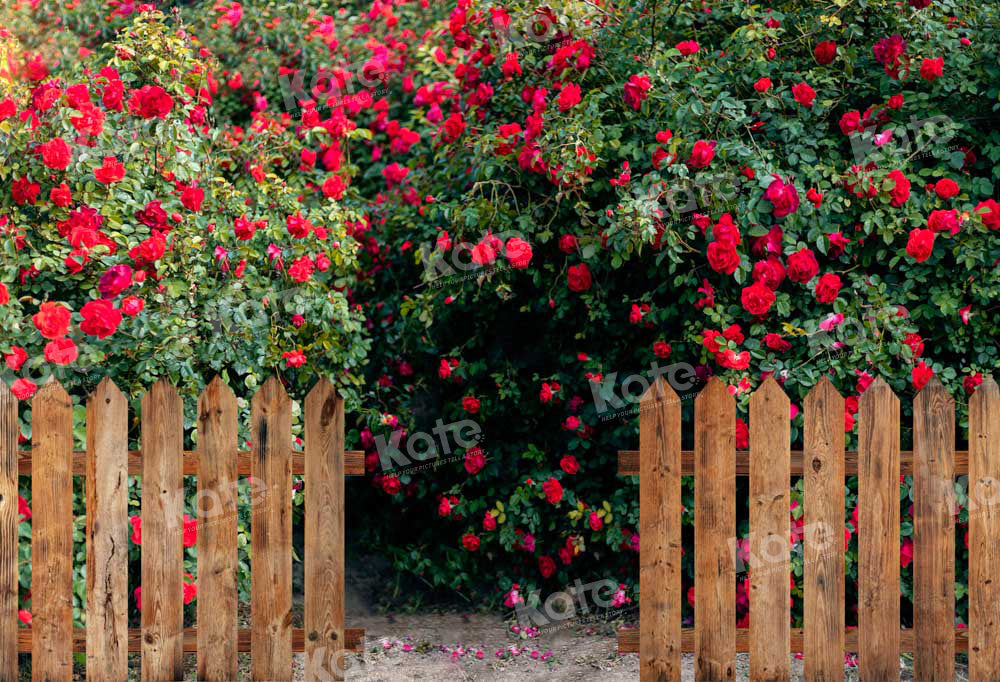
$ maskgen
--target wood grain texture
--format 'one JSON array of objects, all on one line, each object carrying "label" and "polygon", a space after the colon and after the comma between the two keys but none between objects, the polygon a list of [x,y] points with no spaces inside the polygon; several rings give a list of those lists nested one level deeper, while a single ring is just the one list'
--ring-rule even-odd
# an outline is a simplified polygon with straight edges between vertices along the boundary
[{"label": "wood grain texture", "polygon": [[20,428],[18,420],[18,402],[4,382],[0,381],[0,680],[18,680],[17,642],[18,630],[18,560],[19,495],[17,473],[17,450]]},{"label": "wood grain texture", "polygon": [[790,401],[773,377],[769,377],[751,396],[749,409],[750,463],[749,491],[750,539],[749,593],[750,603],[750,679],[755,680],[790,680],[789,642],[790,634],[790,554],[789,547],[790,525]]},{"label": "wood grain texture", "polygon": [[970,466],[969,513],[969,681],[974,682],[996,681],[1000,668],[1000,582],[995,575],[1000,561],[1000,390],[993,378],[987,376],[969,401],[969,434]]},{"label": "wood grain texture", "polygon": [[73,421],[71,400],[59,383],[51,381],[39,390],[32,402],[32,439],[38,470],[32,480],[32,612],[33,618],[32,679],[36,682],[70,681],[72,676],[72,610],[73,492],[71,470],[73,446]]},{"label": "wood grain texture", "polygon": [[281,382],[272,376],[259,390],[251,403],[251,436],[254,448],[251,463],[251,473],[256,486],[262,486],[262,492],[253,502],[251,520],[251,621],[252,633],[251,677],[256,682],[290,682],[292,673],[291,620],[292,541],[291,490],[291,402]]},{"label": "wood grain texture", "polygon": [[[618,454],[618,476],[640,476],[639,450],[621,450]],[[805,455],[804,450],[791,450],[791,476],[803,476],[808,465],[804,465]],[[857,476],[858,472],[858,451],[846,451],[844,457],[844,476]],[[954,450],[956,476],[969,473],[969,452],[965,450]],[[749,476],[749,451],[736,451],[736,476],[741,477]],[[695,453],[691,450],[683,450],[681,455],[682,476],[694,476]],[[913,475],[913,451],[900,451],[900,469],[902,475]]]},{"label": "wood grain texture", "polygon": [[722,380],[714,376],[695,399],[695,583],[696,679],[717,682],[735,679],[735,568],[729,542],[735,535],[735,404]]},{"label": "wood grain texture", "polygon": [[825,376],[809,393],[804,402],[804,460],[807,464],[804,477],[804,616],[803,638],[805,679],[820,682],[840,682],[844,679],[845,583],[844,546],[845,524],[844,422],[845,400]]},{"label": "wood grain texture", "polygon": [[306,660],[314,665],[312,675],[342,679],[342,664],[336,653],[344,649],[344,553],[345,531],[344,506],[344,404],[334,387],[325,379],[321,379],[305,399],[305,435],[307,456],[305,462],[305,555],[304,559],[305,599]]},{"label": "wood grain texture", "polygon": [[183,679],[183,600],[183,488],[181,472],[181,460],[183,448],[183,406],[176,389],[162,380],[152,386],[142,399],[141,432],[143,453],[141,582],[142,590],[142,678],[144,682],[172,682]]},{"label": "wood grain texture", "polygon": [[217,375],[205,389],[198,401],[198,416],[199,470],[197,503],[198,525],[197,617],[198,629],[198,652],[197,659],[198,679],[204,682],[225,682],[237,679],[237,621],[238,599],[236,582],[237,556],[237,490],[238,478],[235,458],[231,456],[237,445],[237,401],[231,390]]},{"label": "wood grain texture", "polygon": [[[364,451],[346,451],[345,456],[345,476],[363,476],[365,472]],[[184,451],[183,456],[182,472],[184,476],[197,476],[199,469],[199,456],[197,451]],[[237,471],[239,476],[248,476],[251,471],[251,461],[252,453],[248,451],[237,451],[233,450],[233,455],[237,460]],[[128,453],[128,472],[130,476],[142,476],[142,450],[135,450]],[[22,476],[30,476],[32,472],[31,461],[32,455],[31,450],[19,450],[18,455],[18,474]],[[73,476],[86,476],[86,451],[74,451],[73,456]],[[292,472],[296,475],[304,475],[304,451],[293,451],[290,455],[292,462]]]},{"label": "wood grain texture", "polygon": [[914,658],[914,678],[928,682],[951,681],[955,678],[953,629],[955,621],[955,491],[953,454],[955,442],[955,403],[937,377],[933,377],[915,398],[913,425],[915,464],[913,483],[914,513],[914,538],[913,601],[916,647]]},{"label": "wood grain texture", "polygon": [[640,464],[642,475],[639,494],[640,506],[640,581],[643,597],[640,602],[640,681],[645,682],[680,681],[681,672],[681,498],[680,459],[681,435],[681,405],[675,391],[659,377],[640,401]]},{"label": "wood grain texture", "polygon": [[110,379],[105,378],[87,402],[87,466],[86,492],[87,592],[86,596],[87,664],[87,679],[93,682],[119,682],[128,678],[127,639],[128,562],[129,538],[127,454],[128,450],[128,404],[125,397]]},{"label": "wood grain texture", "polygon": [[[639,653],[640,634],[638,628],[620,628],[618,632],[618,654]],[[859,648],[859,634],[857,628],[850,628],[842,632],[846,649],[839,654],[843,663],[843,652],[856,652]],[[912,628],[897,629],[900,645],[900,653],[914,652],[914,632]],[[953,632],[956,652],[967,652],[970,648],[970,630],[957,628]],[[737,653],[749,653],[750,649],[749,629],[740,628],[735,631],[735,645]],[[684,628],[681,635],[682,651],[686,653],[696,652],[696,637],[694,628]],[[790,631],[791,652],[802,652],[804,647],[804,634],[802,629],[794,628]],[[981,679],[996,679],[995,675]],[[806,675],[805,680],[811,679]]]},{"label": "wood grain texture", "polygon": [[883,380],[878,377],[861,397],[859,408],[859,532],[859,603],[858,608],[859,630],[859,676],[862,681],[881,682],[899,678],[900,592],[899,588],[900,554],[899,497],[899,453],[900,429],[899,400]]},{"label": "wood grain texture", "polygon": [[[359,653],[364,652],[365,630],[358,628],[347,628],[344,632],[348,650]],[[33,638],[31,629],[21,628],[14,639],[19,654],[31,654]],[[189,655],[197,652],[197,628],[186,628],[183,632],[183,651]],[[142,634],[140,629],[129,629],[127,637],[128,653],[140,653],[142,648]],[[86,629],[73,629],[71,642],[74,653],[84,653],[86,649]],[[249,653],[251,649],[251,629],[239,629],[237,636],[237,648],[239,653]],[[292,629],[292,650],[296,653],[304,652],[305,631],[301,628]]]}]

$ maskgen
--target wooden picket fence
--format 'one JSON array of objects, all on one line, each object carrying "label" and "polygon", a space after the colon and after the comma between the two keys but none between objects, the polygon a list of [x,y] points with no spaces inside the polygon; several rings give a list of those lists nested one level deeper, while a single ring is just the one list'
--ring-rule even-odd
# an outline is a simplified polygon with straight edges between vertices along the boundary
[{"label": "wooden picket fence", "polygon": [[[845,452],[844,400],[826,378],[809,393],[804,404],[804,450],[790,451],[789,400],[775,380],[769,379],[750,397],[750,453],[735,449],[735,403],[722,380],[712,378],[694,401],[694,451],[681,451],[681,405],[676,394],[661,380],[649,389],[640,406],[640,450],[619,452],[619,474],[640,477],[640,628],[619,631],[619,652],[639,652],[641,681],[680,680],[680,652],[695,653],[697,680],[733,680],[736,651],[749,652],[752,680],[789,680],[791,652],[803,652],[806,680],[844,680],[844,652],[857,652],[860,678],[879,682],[899,678],[901,652],[913,652],[915,680],[954,680],[955,651],[968,652],[970,680],[996,680],[1000,670],[1000,580],[995,579],[1000,548],[1000,390],[988,377],[969,400],[969,451],[955,451],[955,402],[935,377],[914,401],[913,452],[900,451],[900,402],[885,382],[878,378],[860,398],[858,452]],[[804,628],[790,629],[789,501],[790,476],[804,476]],[[749,570],[750,629],[735,628],[736,563],[734,559],[736,476],[749,476],[750,527]],[[914,628],[900,628],[900,474],[914,476]],[[844,491],[846,475],[859,476],[858,628],[845,630]],[[695,628],[681,628],[681,475],[695,476]],[[955,627],[955,476],[969,475],[969,627]]]},{"label": "wooden picket fence", "polygon": [[[32,654],[32,680],[71,680],[73,652],[86,652],[87,680],[117,682],[127,679],[128,653],[140,653],[143,682],[182,680],[184,653],[197,652],[198,680],[228,682],[237,679],[237,652],[250,652],[252,680],[291,681],[293,652],[304,652],[333,674],[329,653],[360,648],[365,632],[344,627],[344,475],[364,474],[363,453],[344,451],[344,404],[330,383],[321,379],[305,400],[305,452],[292,451],[291,402],[280,381],[270,378],[251,402],[252,451],[238,451],[237,402],[231,391],[217,376],[198,400],[198,452],[183,451],[183,405],[176,388],[162,380],[142,397],[141,451],[128,452],[128,401],[111,380],[104,380],[87,401],[86,451],[74,452],[72,402],[58,382],[46,383],[32,399],[32,450],[18,452],[18,402],[0,381],[0,680],[18,680],[18,653]],[[251,629],[237,629],[237,497],[235,481],[249,474],[259,495],[252,505]],[[186,474],[198,477],[197,628],[183,627],[183,478]],[[86,476],[87,544],[86,629],[72,629],[73,476]],[[18,628],[18,475],[32,477],[32,628]],[[128,475],[142,476],[141,629],[128,630]],[[292,473],[305,474],[305,629],[292,629]]]}]

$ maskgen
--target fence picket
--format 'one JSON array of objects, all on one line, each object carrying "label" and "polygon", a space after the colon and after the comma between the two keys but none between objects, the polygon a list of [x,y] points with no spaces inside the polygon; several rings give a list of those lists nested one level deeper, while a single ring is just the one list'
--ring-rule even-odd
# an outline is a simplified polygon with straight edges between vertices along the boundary
[{"label": "fence picket", "polygon": [[804,547],[804,657],[805,679],[820,682],[841,682],[844,676],[845,584],[844,545],[845,526],[844,459],[845,443],[844,426],[845,400],[825,376],[809,393],[804,402],[804,525],[806,534],[802,539]]},{"label": "fence picket", "polygon": [[52,380],[39,390],[32,403],[32,427],[33,447],[37,470],[32,479],[33,518],[32,523],[32,608],[33,614],[32,679],[39,682],[72,679],[72,611],[73,489],[71,472],[73,445],[73,420],[71,400],[59,383]]},{"label": "fence picket", "polygon": [[969,402],[969,450],[970,454],[969,503],[969,678],[971,682],[983,682],[995,679],[1000,668],[1000,582],[996,578],[996,567],[1000,562],[1000,452],[1000,390],[992,377],[986,377]]},{"label": "fence picket", "polygon": [[183,679],[183,489],[181,471],[183,444],[183,407],[178,391],[164,380],[159,380],[145,395],[142,401],[142,444],[143,450],[141,579],[142,591],[142,678],[144,682],[173,682]]},{"label": "fence picket", "polygon": [[735,569],[729,542],[735,535],[735,403],[722,379],[713,376],[695,400],[695,619],[696,637],[696,679],[716,681],[735,679]]},{"label": "fence picket", "polygon": [[236,583],[237,558],[237,471],[234,453],[238,446],[237,403],[234,393],[217,375],[205,389],[198,401],[199,474],[198,479],[198,521],[197,622],[198,648],[197,657],[198,679],[204,682],[226,682],[237,679],[237,621],[238,599]]},{"label": "fence picket", "polygon": [[263,488],[262,494],[254,500],[251,519],[251,537],[252,565],[251,575],[252,679],[256,682],[290,682],[292,673],[292,628],[291,616],[292,548],[291,483],[291,402],[279,379],[272,377],[265,382],[253,399],[251,405],[251,436],[253,440],[251,471],[255,488]]},{"label": "fence picket", "polygon": [[899,577],[900,563],[899,474],[900,429],[899,400],[883,380],[878,377],[859,400],[859,556],[858,560],[859,580],[859,676],[862,681],[884,682],[899,678],[899,634],[900,612]]},{"label": "fence picket", "polygon": [[128,401],[111,380],[106,378],[99,385],[87,403],[87,475],[86,479],[87,567],[86,614],[87,646],[87,680],[94,682],[120,682],[128,677],[127,619],[128,577],[128,484]]},{"label": "fence picket", "polygon": [[4,382],[0,381],[0,680],[18,680],[17,642],[18,638],[18,542],[19,504],[17,452],[20,427],[18,420],[18,401]]},{"label": "fence picket", "polygon": [[681,489],[680,466],[681,432],[681,408],[678,396],[663,379],[659,378],[647,391],[640,402],[640,464],[642,477],[640,488],[640,582],[648,587],[640,603],[640,681],[645,682],[664,682],[681,679]]},{"label": "fence picket", "polygon": [[914,402],[914,454],[915,464],[913,482],[914,514],[914,538],[913,603],[916,644],[914,655],[914,675],[916,679],[934,681],[954,680],[955,552],[954,524],[955,520],[954,461],[955,437],[955,404],[943,385],[935,376],[919,393]]},{"label": "fence picket", "polygon": [[790,401],[773,377],[769,377],[751,396],[749,409],[750,453],[749,501],[750,505],[750,554],[752,561],[749,567],[750,625],[750,679],[755,680],[788,680],[790,676],[790,559],[789,546],[790,524],[789,516],[790,478]]},{"label": "fence picket", "polygon": [[330,655],[344,649],[344,553],[345,523],[343,511],[344,493],[344,406],[334,387],[325,379],[321,379],[305,399],[305,436],[306,446],[305,469],[305,600],[306,660],[313,662],[315,675],[342,679],[336,658]]}]

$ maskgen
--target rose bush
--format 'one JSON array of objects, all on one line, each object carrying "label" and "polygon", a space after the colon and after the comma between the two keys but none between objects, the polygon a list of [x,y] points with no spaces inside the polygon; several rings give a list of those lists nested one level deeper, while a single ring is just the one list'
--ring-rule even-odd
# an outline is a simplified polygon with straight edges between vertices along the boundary
[{"label": "rose bush", "polygon": [[[964,428],[968,394],[1000,365],[998,346],[1000,136],[995,125],[1000,71],[992,10],[971,2],[777,3],[770,9],[739,3],[677,5],[635,2],[616,6],[560,0],[543,7],[478,3],[382,2],[345,6],[255,0],[183,3],[168,19],[211,57],[205,123],[215,129],[221,176],[237,195],[253,195],[262,173],[308,210],[337,210],[360,249],[361,274],[341,284],[364,312],[374,343],[353,439],[368,451],[369,488],[351,500],[363,543],[393,558],[396,569],[442,595],[511,606],[537,588],[545,592],[580,579],[612,578],[637,593],[637,483],[616,477],[616,450],[636,445],[636,419],[605,409],[630,375],[647,371],[651,361],[691,363],[701,377],[722,375],[739,403],[738,437],[745,447],[748,394],[768,375],[777,376],[792,400],[792,437],[801,437],[803,396],[826,374],[848,398],[844,427],[853,443],[858,397],[878,374],[903,398],[905,425],[913,394],[935,375],[953,392]],[[45,79],[80,50],[96,50],[142,6],[80,0],[64,19],[39,3],[17,13],[54,28],[50,39],[19,35],[28,50],[13,64],[44,101]],[[379,439],[406,450],[439,422],[475,421],[483,441],[451,447],[441,467],[384,470]],[[902,488],[904,596],[910,598],[912,545],[910,480]],[[847,513],[849,596],[856,597],[856,486],[851,482]],[[21,211],[45,199],[35,175],[5,177]],[[693,487],[685,482],[685,547],[692,543]],[[137,109],[157,116],[166,106],[150,93]],[[256,234],[251,223],[230,212],[235,235]],[[302,372],[332,369],[307,351]],[[804,503],[798,482],[790,515],[799,524]],[[739,508],[739,534],[748,532],[744,487]],[[795,542],[792,580],[801,577],[801,542]],[[740,580],[738,615],[746,623],[748,599]],[[958,542],[959,585],[965,581],[966,549]],[[95,309],[93,330],[112,327],[104,311]],[[689,551],[684,558],[685,590],[693,584]],[[57,167],[66,158],[55,144],[46,154]],[[801,588],[795,587],[794,618],[801,620]],[[393,512],[376,520],[369,510],[388,506]],[[959,618],[968,617],[959,587]]]}]

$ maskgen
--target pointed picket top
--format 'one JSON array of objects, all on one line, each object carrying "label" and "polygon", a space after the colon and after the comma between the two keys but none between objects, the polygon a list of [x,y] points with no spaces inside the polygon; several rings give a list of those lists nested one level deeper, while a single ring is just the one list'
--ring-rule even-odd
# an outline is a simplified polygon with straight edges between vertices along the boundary
[{"label": "pointed picket top", "polygon": [[930,380],[918,393],[914,400],[914,409],[934,409],[933,406],[938,405],[937,409],[944,409],[946,405],[954,409],[954,400],[948,390],[935,374]]},{"label": "pointed picket top", "polygon": [[859,399],[859,406],[863,406],[868,403],[879,400],[884,400],[888,396],[891,403],[899,404],[899,399],[885,380],[881,377],[877,377]]},{"label": "pointed picket top", "polygon": [[1000,401],[1000,388],[991,375],[986,375],[981,385],[977,387],[970,399],[970,407],[977,405],[981,402],[984,403],[989,400]]},{"label": "pointed picket top", "polygon": [[71,400],[68,394],[60,383],[53,377],[51,377],[36,393],[31,400],[33,406],[42,402],[50,402],[70,404]]},{"label": "pointed picket top", "polygon": [[160,378],[147,390],[143,397],[142,402],[145,407],[147,401],[154,400],[162,402],[180,401],[179,394],[175,386],[169,382],[166,378]]},{"label": "pointed picket top", "polygon": [[210,416],[204,412],[213,407],[219,408],[223,405],[236,404],[236,396],[230,387],[222,380],[221,376],[216,375],[205,387],[198,399],[199,417],[199,421],[206,421]]},{"label": "pointed picket top", "polygon": [[785,403],[789,408],[785,410],[790,412],[790,400],[780,385],[773,376],[769,376],[754,392],[750,398],[750,402],[751,406],[761,403],[766,404],[773,401],[779,403]]},{"label": "pointed picket top", "polygon": [[337,397],[337,393],[335,388],[331,382],[325,377],[321,377],[307,395],[305,400],[307,405],[311,404],[318,401],[322,402],[326,400],[330,397]]},{"label": "pointed picket top", "polygon": [[709,401],[733,401],[733,397],[729,392],[727,384],[722,379],[717,376],[712,376],[708,381],[703,389],[699,393],[695,400],[696,406]]},{"label": "pointed picket top", "polygon": [[286,402],[291,401],[282,382],[275,376],[271,376],[261,385],[251,402],[263,406],[274,404],[279,406]]},{"label": "pointed picket top", "polygon": [[805,399],[805,404],[809,404],[816,401],[826,401],[838,399],[844,399],[833,383],[829,376],[824,375],[820,380],[808,393]]},{"label": "pointed picket top", "polygon": [[90,396],[90,400],[103,400],[106,404],[110,404],[125,400],[125,396],[110,377],[105,377],[97,386]]},{"label": "pointed picket top", "polygon": [[662,376],[658,376],[640,398],[640,403],[644,403],[650,400],[670,402],[678,402],[679,398],[676,392]]}]

